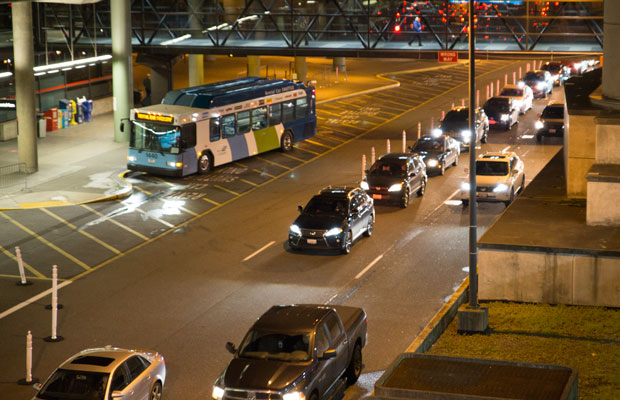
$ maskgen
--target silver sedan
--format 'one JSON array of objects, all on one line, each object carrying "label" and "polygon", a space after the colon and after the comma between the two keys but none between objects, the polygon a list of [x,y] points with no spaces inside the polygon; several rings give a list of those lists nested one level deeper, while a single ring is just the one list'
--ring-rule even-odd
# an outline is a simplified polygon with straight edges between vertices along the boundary
[{"label": "silver sedan", "polygon": [[165,361],[163,356],[156,352],[147,350],[131,350],[107,346],[103,348],[86,349],[71,357],[59,366],[43,384],[35,384],[34,387],[38,392],[33,399],[48,399],[61,400],[66,399],[89,400],[124,399],[141,400],[148,400],[161,399],[166,373]]}]

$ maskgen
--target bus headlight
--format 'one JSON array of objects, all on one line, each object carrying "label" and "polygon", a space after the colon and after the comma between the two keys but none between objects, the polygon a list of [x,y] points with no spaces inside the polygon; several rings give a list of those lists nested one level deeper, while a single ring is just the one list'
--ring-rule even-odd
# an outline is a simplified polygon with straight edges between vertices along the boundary
[{"label": "bus headlight", "polygon": [[402,187],[402,183],[398,183],[400,184],[394,184],[389,187],[388,191],[391,192],[396,192],[401,191]]},{"label": "bus headlight", "polygon": [[184,165],[183,164],[182,162],[168,161],[167,164],[167,166],[174,168],[180,168]]},{"label": "bus headlight", "polygon": [[305,395],[301,392],[296,391],[292,391],[283,395],[283,400],[305,400]]},{"label": "bus headlight", "polygon": [[369,186],[368,182],[364,181],[363,180],[360,184],[360,187],[364,190],[369,190]]},{"label": "bus headlight", "polygon": [[461,190],[464,191],[469,191],[470,189],[470,184],[467,182],[462,182],[461,185]]},{"label": "bus headlight", "polygon": [[338,227],[333,227],[335,228],[332,228],[325,233],[325,236],[334,236],[338,235],[343,232],[342,228]]},{"label": "bus headlight", "polygon": [[536,121],[535,124],[535,128],[538,129],[538,130],[543,128],[544,127],[544,123],[541,121]]},{"label": "bus headlight", "polygon": [[223,388],[217,386],[213,386],[212,394],[212,398],[215,400],[220,400],[223,398],[225,391]]},{"label": "bus headlight", "polygon": [[135,162],[137,159],[137,157],[135,156],[127,156],[127,160],[130,162]]},{"label": "bus headlight", "polygon": [[289,229],[290,233],[292,233],[298,236],[301,236],[301,231],[299,227],[297,225],[293,224],[294,225],[291,225]]},{"label": "bus headlight", "polygon": [[493,192],[497,193],[502,192],[506,192],[508,188],[508,186],[507,185],[502,183],[503,184],[498,184],[493,190]]},{"label": "bus headlight", "polygon": [[430,167],[436,167],[438,165],[438,161],[434,159],[430,159],[426,164]]}]

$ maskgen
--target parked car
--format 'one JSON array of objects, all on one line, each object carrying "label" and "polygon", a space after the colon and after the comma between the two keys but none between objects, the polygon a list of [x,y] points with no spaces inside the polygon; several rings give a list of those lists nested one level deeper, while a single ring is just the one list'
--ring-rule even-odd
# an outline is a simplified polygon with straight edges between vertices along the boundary
[{"label": "parked car", "polygon": [[512,99],[507,97],[492,97],[486,101],[483,107],[485,113],[488,117],[488,122],[491,127],[500,127],[508,131],[512,126],[518,122],[519,114],[519,107],[517,107]]},{"label": "parked car", "polygon": [[[469,109],[466,107],[457,107],[447,112],[441,123],[440,127],[433,132],[434,135],[440,135],[444,134],[454,138],[459,141],[462,149],[468,150],[472,139],[472,134],[469,129]],[[475,127],[475,144],[481,142],[486,143],[488,139],[489,123],[485,111],[478,107],[475,111],[476,120],[474,125]]]},{"label": "parked car", "polygon": [[549,72],[554,83],[554,86],[558,86],[562,85],[564,81],[570,77],[570,70],[560,62],[546,62],[541,68],[541,70],[545,70]]},{"label": "parked car", "polygon": [[254,400],[258,399],[289,400],[312,400],[327,399],[345,385],[355,383],[361,374],[362,366],[362,352],[367,340],[367,315],[363,309],[349,306],[331,306],[307,304],[273,306],[256,321],[247,333],[238,348],[229,341],[225,348],[235,356],[214,383],[212,394],[212,400]]},{"label": "parked car", "polygon": [[428,179],[426,171],[426,167],[419,155],[410,153],[387,153],[376,160],[376,161],[367,172],[366,176],[362,181],[360,185],[375,202],[394,202],[399,203],[402,208],[406,208],[411,198],[411,194],[416,193],[420,196],[424,195]]},{"label": "parked car", "polygon": [[322,190],[310,200],[305,207],[297,206],[300,214],[289,229],[288,238],[289,247],[293,250],[304,248],[309,249],[338,249],[344,254],[348,254],[354,242],[363,234],[368,237],[373,233],[375,218],[374,200],[359,187],[330,187]]},{"label": "parked car", "polygon": [[584,61],[578,60],[571,60],[567,61],[565,61],[561,62],[568,68],[569,68],[571,76],[572,75],[580,75],[584,73],[587,69],[588,67],[588,63]]},{"label": "parked car", "polygon": [[[479,157],[476,161],[476,200],[488,202],[504,202],[507,207],[524,188],[525,183],[524,164],[514,152],[487,152]],[[469,205],[470,188],[469,179],[461,184],[460,196],[464,207]]]},{"label": "parked car", "polygon": [[423,136],[409,149],[414,153],[418,154],[426,166],[426,172],[434,171],[438,173],[443,176],[447,167],[451,165],[457,166],[460,153],[460,144],[456,139],[443,135],[437,137],[431,136]]},{"label": "parked car", "polygon": [[526,74],[523,81],[532,89],[535,98],[538,97],[545,98],[553,92],[553,80],[549,71],[537,70],[526,72]]},{"label": "parked car", "polygon": [[166,369],[164,357],[155,351],[145,350],[131,350],[107,346],[103,348],[93,348],[84,350],[71,357],[60,365],[43,384],[34,384],[38,392],[34,399],[87,399],[92,400],[125,399],[160,399],[166,376]]},{"label": "parked car", "polygon": [[546,106],[541,114],[539,114],[539,119],[535,122],[536,134],[536,138],[537,142],[541,142],[543,136],[552,136],[563,137],[564,133],[564,103],[552,102]]},{"label": "parked car", "polygon": [[513,100],[515,104],[519,109],[520,114],[524,114],[533,107],[533,100],[534,96],[531,88],[523,83],[524,82],[520,82],[516,85],[506,85],[500,93],[499,97],[507,97]]}]

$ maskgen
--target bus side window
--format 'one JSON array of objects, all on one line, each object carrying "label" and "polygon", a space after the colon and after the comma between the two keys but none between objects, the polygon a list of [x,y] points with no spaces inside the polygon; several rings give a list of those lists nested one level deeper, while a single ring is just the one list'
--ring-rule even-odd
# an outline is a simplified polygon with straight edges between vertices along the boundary
[{"label": "bus side window", "polygon": [[253,130],[258,130],[263,129],[267,127],[267,107],[260,107],[251,111],[251,117],[252,117],[251,121]]},{"label": "bus side window", "polygon": [[250,111],[245,111],[237,113],[237,122],[238,134],[240,135],[248,133],[250,130]]},{"label": "bus side window", "polygon": [[219,118],[214,118],[210,119],[210,123],[209,127],[210,133],[210,141],[212,142],[220,140],[220,118],[218,117]]},{"label": "bus side window", "polygon": [[303,98],[298,98],[296,101],[296,118],[303,118],[307,116],[308,107],[307,100],[304,96]]},{"label": "bus side window", "polygon": [[270,115],[269,124],[270,126],[274,126],[281,123],[282,122],[281,117],[281,103],[276,103],[278,104],[274,104],[270,105]]},{"label": "bus side window", "polygon": [[221,131],[223,139],[229,138],[235,135],[236,127],[236,123],[235,114],[232,114],[222,117]]},{"label": "bus side window", "polygon": [[284,122],[293,121],[295,118],[294,114],[295,110],[295,105],[293,101],[288,101],[283,103],[282,102],[283,111],[282,122]]},{"label": "bus side window", "polygon": [[181,131],[181,146],[184,148],[191,148],[196,146],[196,123],[191,123],[182,126]]}]

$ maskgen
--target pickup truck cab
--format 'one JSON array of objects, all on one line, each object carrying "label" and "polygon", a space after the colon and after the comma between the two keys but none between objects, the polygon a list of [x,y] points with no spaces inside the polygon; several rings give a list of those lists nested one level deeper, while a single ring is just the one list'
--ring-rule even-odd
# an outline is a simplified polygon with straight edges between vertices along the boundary
[{"label": "pickup truck cab", "polygon": [[230,341],[225,346],[235,356],[214,383],[212,398],[215,400],[316,400],[328,398],[346,383],[353,384],[359,378],[362,367],[362,350],[366,343],[367,317],[364,309],[346,306],[331,306],[307,304],[273,306],[258,319],[246,334],[238,349]]}]

